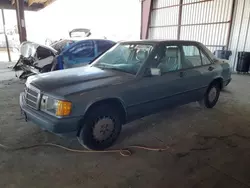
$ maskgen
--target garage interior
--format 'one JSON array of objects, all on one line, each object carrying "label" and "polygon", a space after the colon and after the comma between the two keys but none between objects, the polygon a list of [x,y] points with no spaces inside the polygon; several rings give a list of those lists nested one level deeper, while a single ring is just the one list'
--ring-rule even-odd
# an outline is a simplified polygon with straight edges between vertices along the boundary
[{"label": "garage interior", "polygon": [[151,1],[143,1],[142,6],[143,13],[142,22],[142,29],[141,38],[146,39],[160,39],[191,40],[199,41],[208,47],[213,53],[217,50],[230,50],[232,54],[229,59],[232,69],[236,72],[237,57],[238,52],[250,52],[250,35],[249,31],[250,25],[250,2],[247,0],[201,0],[181,0],[183,1],[175,0],[168,1],[162,0],[153,0]]},{"label": "garage interior", "polygon": [[[126,148],[132,145],[141,145],[163,147],[168,147],[166,151],[156,152],[132,149],[133,153],[130,157],[124,157],[116,153],[77,153],[51,147],[39,147],[25,150],[11,151],[0,149],[0,187],[20,188],[25,187],[68,187],[72,188],[81,187],[171,187],[188,187],[192,188],[209,187],[245,188],[250,187],[250,149],[250,100],[250,83],[248,74],[236,74],[232,74],[232,82],[223,90],[216,106],[212,109],[204,109],[197,103],[192,103],[143,118],[124,126],[120,138],[113,148]],[[237,72],[238,52],[250,52],[250,0],[142,0],[141,5],[141,39],[192,40],[204,43],[212,52],[223,49],[232,51],[229,61],[233,71]],[[58,137],[42,130],[31,122],[26,122],[20,117],[19,94],[24,90],[24,82],[15,78],[14,73],[7,69],[9,63],[0,61],[0,143],[14,148],[47,142],[58,144],[68,147],[78,149],[83,149],[75,139],[70,140]],[[50,2],[38,1],[21,3],[23,10],[28,9],[36,10],[45,8]],[[23,15],[21,10],[18,20],[20,41],[26,41],[26,33],[22,23]],[[15,8],[14,4],[6,0],[4,4],[0,4],[1,8]]]}]

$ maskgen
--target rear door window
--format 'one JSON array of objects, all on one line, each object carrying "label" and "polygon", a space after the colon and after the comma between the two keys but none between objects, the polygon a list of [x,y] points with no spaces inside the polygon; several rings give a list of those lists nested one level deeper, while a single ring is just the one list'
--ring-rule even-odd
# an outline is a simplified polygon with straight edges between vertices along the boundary
[{"label": "rear door window", "polygon": [[202,65],[202,61],[199,48],[193,45],[183,45],[184,60],[182,62],[182,67],[183,69],[188,68],[197,67]]},{"label": "rear door window", "polygon": [[204,53],[200,50],[202,61],[203,66],[204,65],[208,65],[212,64],[212,63]]}]

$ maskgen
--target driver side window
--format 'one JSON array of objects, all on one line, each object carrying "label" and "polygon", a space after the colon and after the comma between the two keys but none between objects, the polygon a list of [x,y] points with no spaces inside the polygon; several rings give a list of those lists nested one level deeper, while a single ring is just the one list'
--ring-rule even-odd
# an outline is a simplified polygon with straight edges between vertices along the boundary
[{"label": "driver side window", "polygon": [[151,66],[151,68],[156,68],[160,70],[161,74],[163,74],[181,69],[181,52],[179,46],[175,45],[164,45],[160,47],[159,52],[155,55],[154,59],[154,63]]}]

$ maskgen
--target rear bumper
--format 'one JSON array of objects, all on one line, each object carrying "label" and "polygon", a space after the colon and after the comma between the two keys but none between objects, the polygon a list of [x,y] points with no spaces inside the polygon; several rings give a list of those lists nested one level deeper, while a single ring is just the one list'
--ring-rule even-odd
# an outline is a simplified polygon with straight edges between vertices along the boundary
[{"label": "rear bumper", "polygon": [[32,108],[27,106],[24,99],[24,93],[21,93],[20,96],[20,106],[22,110],[27,118],[27,120],[29,120],[31,121],[40,127],[41,129],[46,130],[53,133],[65,136],[72,136],[72,135],[76,136],[78,126],[80,119],[81,118],[57,118],[40,111],[33,109]]}]

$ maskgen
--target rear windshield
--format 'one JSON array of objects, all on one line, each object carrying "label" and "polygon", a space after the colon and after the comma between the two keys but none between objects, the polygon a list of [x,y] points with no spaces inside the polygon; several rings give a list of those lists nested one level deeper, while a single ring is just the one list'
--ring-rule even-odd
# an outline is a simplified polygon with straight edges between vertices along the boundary
[{"label": "rear windshield", "polygon": [[50,46],[56,50],[60,53],[62,51],[68,46],[74,43],[76,41],[72,40],[61,40],[56,42],[55,42],[50,45]]}]

